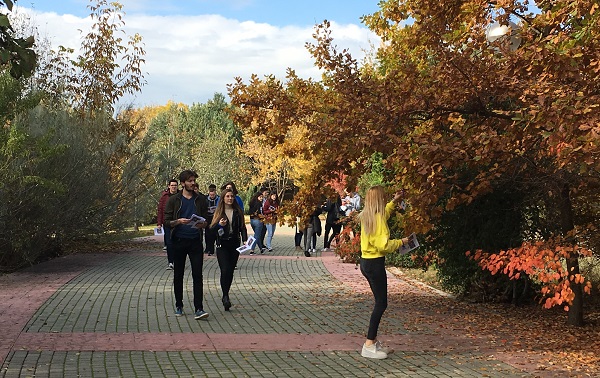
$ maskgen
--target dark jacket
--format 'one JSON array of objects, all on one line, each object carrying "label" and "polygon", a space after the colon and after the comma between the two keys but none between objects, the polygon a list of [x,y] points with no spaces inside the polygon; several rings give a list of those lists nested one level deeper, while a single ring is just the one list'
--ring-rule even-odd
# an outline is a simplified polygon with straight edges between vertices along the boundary
[{"label": "dark jacket", "polygon": [[[165,219],[164,220],[166,226],[169,227],[170,222],[179,218],[182,204],[182,192],[180,191],[169,198],[166,204],[164,212]],[[208,208],[206,196],[201,193],[198,194],[194,193],[193,195],[196,211],[195,209],[195,214],[208,219]],[[171,238],[173,238],[176,233],[179,226],[175,226],[171,232]],[[199,236],[202,237],[203,233],[201,229],[199,229]]]},{"label": "dark jacket", "polygon": [[[217,221],[208,231],[213,233],[217,238],[217,245],[221,245],[220,241],[224,240],[229,241],[246,241],[248,237],[246,227],[241,222],[240,218],[244,214],[240,214],[235,208],[233,214],[233,219],[229,220],[231,223],[231,234],[228,226],[222,228]],[[223,234],[219,236],[218,231],[219,229],[223,229]]]},{"label": "dark jacket", "polygon": [[322,206],[322,210],[327,213],[326,220],[326,224],[335,224],[339,222],[341,210],[341,198],[338,194],[336,202],[327,199],[326,204]]},{"label": "dark jacket", "polygon": [[208,213],[208,217],[205,217],[210,225],[211,221],[212,222],[214,211],[214,207],[215,209],[220,199],[220,196],[217,195],[214,199],[210,199],[210,198],[207,194],[206,196],[208,209],[211,209],[209,208],[213,207],[213,213]]},{"label": "dark jacket", "polygon": [[319,216],[322,212],[321,208],[317,208],[311,215],[309,221],[310,225],[313,229],[313,233],[319,236],[321,235],[322,231],[321,221],[319,217]]},{"label": "dark jacket", "polygon": [[250,219],[260,219],[260,215],[262,214],[262,201],[261,201],[256,198],[255,198],[250,201],[249,205],[249,209]]}]

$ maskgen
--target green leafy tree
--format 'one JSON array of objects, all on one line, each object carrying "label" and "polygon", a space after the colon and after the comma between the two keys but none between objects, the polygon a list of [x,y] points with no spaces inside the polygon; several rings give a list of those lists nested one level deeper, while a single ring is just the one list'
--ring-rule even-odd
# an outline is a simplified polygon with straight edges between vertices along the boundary
[{"label": "green leafy tree", "polygon": [[228,105],[222,94],[215,94],[213,99],[204,104],[194,104],[190,106],[170,102],[164,106],[141,110],[131,110],[128,119],[141,119],[139,127],[141,131],[134,139],[131,156],[125,165],[123,178],[127,182],[136,182],[136,186],[132,187],[130,199],[135,198],[137,202],[129,201],[126,219],[143,219],[148,221],[156,216],[156,207],[161,190],[164,190],[169,179],[174,178],[184,169],[194,169],[199,175],[198,182],[200,190],[205,192],[209,184],[213,183],[219,186],[229,180],[234,181],[242,193],[249,183],[248,176],[248,159],[240,149],[239,139],[241,134],[239,130],[233,123],[227,112]]},{"label": "green leafy tree", "polygon": [[123,7],[118,1],[110,2],[106,0],[90,0],[90,17],[94,22],[89,33],[83,36],[78,56],[73,61],[68,57],[76,51],[71,47],[60,46],[52,55],[47,65],[40,74],[39,84],[42,89],[58,98],[67,98],[70,107],[83,114],[91,115],[99,111],[105,111],[112,115],[116,103],[125,95],[139,92],[145,83],[142,67],[145,62],[142,38],[138,33],[128,37],[123,29],[125,25]]},{"label": "green leafy tree", "polygon": [[[9,67],[10,74],[15,78],[27,77],[32,74],[36,65],[36,54],[33,48],[35,41],[34,36],[20,37],[16,37],[14,29],[10,22],[9,15],[4,13],[0,13],[0,65]],[[6,6],[9,11],[12,11],[15,2],[8,0],[0,1],[0,6]]]}]

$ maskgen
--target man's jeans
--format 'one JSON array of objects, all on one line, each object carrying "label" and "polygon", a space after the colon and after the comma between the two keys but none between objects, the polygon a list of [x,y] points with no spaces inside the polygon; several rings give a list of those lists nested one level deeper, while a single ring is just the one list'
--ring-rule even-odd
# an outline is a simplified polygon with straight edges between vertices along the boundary
[{"label": "man's jeans", "polygon": [[203,276],[202,272],[203,264],[203,244],[201,238],[191,239],[175,238],[173,240],[174,274],[173,282],[175,299],[175,307],[183,307],[183,288],[184,274],[186,259],[189,256],[192,271],[193,287],[193,299],[195,310],[203,310]]}]

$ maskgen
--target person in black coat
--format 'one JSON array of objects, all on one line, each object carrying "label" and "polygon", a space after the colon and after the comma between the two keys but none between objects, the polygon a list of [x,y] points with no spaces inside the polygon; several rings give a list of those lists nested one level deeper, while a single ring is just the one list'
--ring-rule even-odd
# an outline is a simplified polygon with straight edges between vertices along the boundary
[{"label": "person in black coat", "polygon": [[304,231],[305,233],[305,248],[304,253],[306,257],[310,257],[312,253],[316,253],[317,236],[320,236],[322,231],[321,222],[319,216],[322,212],[322,208],[318,207],[313,212],[310,216],[309,221]]},{"label": "person in black coat", "polygon": [[[327,212],[326,220],[325,224],[324,243],[324,247],[323,251],[327,251],[331,250],[331,241],[335,238],[337,242],[342,226],[340,219],[342,210],[341,209],[342,204],[340,195],[337,192],[333,200],[330,198],[321,206],[322,211]],[[329,234],[332,230],[333,232],[330,237]]]},{"label": "person in black coat", "polygon": [[220,283],[222,291],[222,301],[225,311],[229,311],[232,305],[229,297],[229,293],[233,279],[234,271],[239,258],[239,253],[237,249],[243,243],[245,243],[248,237],[243,211],[237,202],[233,190],[226,189],[222,192],[210,226],[210,232],[216,233],[216,253],[221,275],[220,279]]}]

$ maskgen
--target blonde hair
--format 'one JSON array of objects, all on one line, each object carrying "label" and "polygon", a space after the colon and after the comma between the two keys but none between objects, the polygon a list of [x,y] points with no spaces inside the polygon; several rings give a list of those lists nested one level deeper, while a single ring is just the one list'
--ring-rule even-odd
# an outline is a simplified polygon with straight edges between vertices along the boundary
[{"label": "blonde hair", "polygon": [[377,222],[385,217],[386,195],[384,188],[378,185],[370,188],[369,189],[366,194],[364,207],[359,216],[361,221],[362,233],[371,234],[375,232],[377,226]]}]

